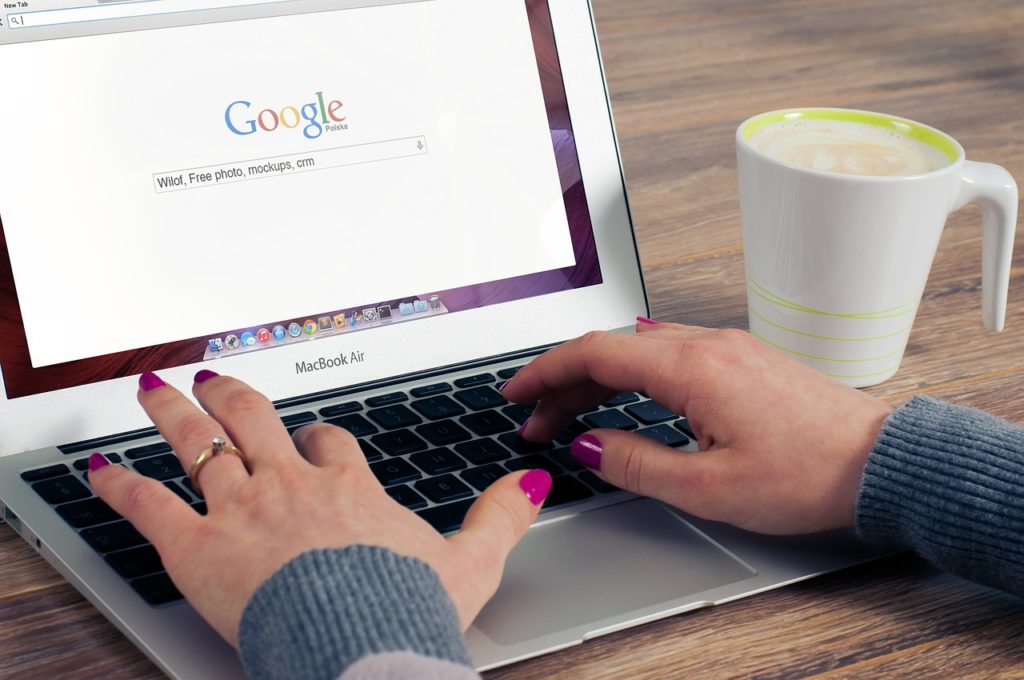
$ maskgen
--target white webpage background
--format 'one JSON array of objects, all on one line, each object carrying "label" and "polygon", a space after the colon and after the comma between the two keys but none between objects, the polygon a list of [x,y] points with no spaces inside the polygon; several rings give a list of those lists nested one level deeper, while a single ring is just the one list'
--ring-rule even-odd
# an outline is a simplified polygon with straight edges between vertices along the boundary
[{"label": "white webpage background", "polygon": [[[383,300],[569,266],[574,260],[524,2],[518,1],[437,0],[430,2],[13,45],[4,52],[20,66],[6,74],[0,124],[8,132],[0,165],[0,203],[33,365],[41,366]],[[151,176],[156,173],[418,135],[427,137],[427,155],[158,194]],[[226,128],[223,110],[235,99],[252,101],[252,111],[313,102],[319,90],[327,101],[342,100],[349,130],[325,133],[317,140],[305,140],[299,127],[238,137]]]}]

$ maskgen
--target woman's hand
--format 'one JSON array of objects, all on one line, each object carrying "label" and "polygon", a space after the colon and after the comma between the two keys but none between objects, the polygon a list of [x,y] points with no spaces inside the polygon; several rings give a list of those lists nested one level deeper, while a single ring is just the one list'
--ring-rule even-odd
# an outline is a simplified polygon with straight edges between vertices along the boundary
[{"label": "woman's hand", "polygon": [[507,555],[532,522],[551,487],[551,476],[541,470],[513,473],[493,484],[472,506],[459,533],[445,539],[419,517],[390,498],[373,475],[356,440],[348,432],[327,424],[308,425],[290,437],[269,400],[239,381],[200,370],[192,391],[207,413],[153,374],[143,374],[138,399],[188,471],[195,457],[211,445],[212,437],[225,437],[244,453],[246,463],[232,454],[211,458],[198,474],[209,512],[202,517],[160,482],[132,473],[97,454],[90,458],[90,481],[100,496],[154,544],[172,580],[195,608],[226,640],[236,646],[242,610],[255,590],[286,562],[311,549],[344,547],[355,544],[379,546],[423,560],[438,573],[466,629],[498,587]]},{"label": "woman's hand", "polygon": [[852,526],[859,484],[868,454],[891,408],[887,403],[834,381],[764,345],[743,330],[718,330],[640,321],[636,335],[594,332],[549,351],[522,369],[502,390],[503,395],[516,402],[540,402],[520,433],[530,441],[548,441],[578,415],[621,391],[641,391],[686,418],[698,439],[699,453],[677,451],[636,434],[614,430],[594,430],[574,440],[571,453],[610,483],[633,492],[657,498],[698,517],[727,522],[749,530],[775,534],[810,532]]}]

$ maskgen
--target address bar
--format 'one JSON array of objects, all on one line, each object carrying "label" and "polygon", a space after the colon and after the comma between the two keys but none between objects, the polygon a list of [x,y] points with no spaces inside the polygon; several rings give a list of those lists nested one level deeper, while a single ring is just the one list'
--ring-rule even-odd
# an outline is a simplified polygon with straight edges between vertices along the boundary
[{"label": "address bar", "polygon": [[293,0],[145,0],[137,2],[129,2],[88,6],[65,9],[47,10],[7,14],[8,28],[15,29],[41,27],[73,23],[122,19],[176,13],[288,2]]}]

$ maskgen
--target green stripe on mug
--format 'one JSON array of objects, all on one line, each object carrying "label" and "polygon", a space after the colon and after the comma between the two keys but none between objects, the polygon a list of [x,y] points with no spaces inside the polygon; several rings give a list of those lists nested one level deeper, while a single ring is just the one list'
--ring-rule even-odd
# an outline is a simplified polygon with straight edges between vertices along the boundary
[{"label": "green stripe on mug", "polygon": [[748,312],[754,317],[771,326],[780,330],[805,337],[821,340],[843,342],[871,342],[893,338],[908,333],[911,329],[911,325],[904,326],[895,331],[882,335],[866,337],[843,337],[829,336],[809,333],[788,327],[777,323],[760,314],[751,308]]},{"label": "green stripe on mug", "polygon": [[771,304],[790,310],[817,315],[848,319],[864,319],[862,320],[893,318],[915,313],[918,302],[917,298],[893,307],[872,312],[864,312],[842,313],[825,311],[805,306],[777,295],[758,283],[748,276],[748,289],[758,297]]},{"label": "green stripe on mug", "polygon": [[801,357],[814,360],[821,361],[841,363],[862,363],[876,361],[889,358],[898,355],[902,352],[902,348],[881,355],[861,358],[841,358],[820,356],[791,349],[770,341],[751,329],[751,334],[763,343],[781,351]]}]

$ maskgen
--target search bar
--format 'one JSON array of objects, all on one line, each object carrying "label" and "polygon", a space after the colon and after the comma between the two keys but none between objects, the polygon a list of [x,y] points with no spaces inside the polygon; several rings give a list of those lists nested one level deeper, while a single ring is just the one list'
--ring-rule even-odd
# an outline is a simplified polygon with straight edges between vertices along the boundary
[{"label": "search bar", "polygon": [[289,2],[294,0],[145,0],[137,2],[127,2],[72,8],[7,14],[8,26],[12,29],[32,28],[74,23],[122,19],[177,13]]},{"label": "search bar", "polygon": [[152,176],[156,193],[163,193],[291,174],[385,161],[428,154],[425,135],[332,148],[307,151],[302,153],[232,162],[156,173]]}]

